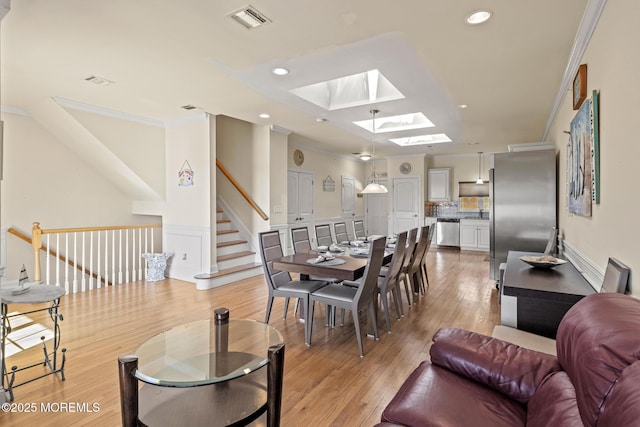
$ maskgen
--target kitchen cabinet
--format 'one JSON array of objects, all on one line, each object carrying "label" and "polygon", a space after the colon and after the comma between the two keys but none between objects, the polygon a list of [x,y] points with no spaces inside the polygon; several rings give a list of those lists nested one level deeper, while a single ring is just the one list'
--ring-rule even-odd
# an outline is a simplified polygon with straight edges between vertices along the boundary
[{"label": "kitchen cabinet", "polygon": [[451,201],[450,168],[441,168],[437,169],[428,169],[428,201],[440,202]]},{"label": "kitchen cabinet", "polygon": [[462,250],[488,251],[490,246],[489,231],[489,222],[486,220],[466,220],[464,219],[460,221],[460,246]]}]

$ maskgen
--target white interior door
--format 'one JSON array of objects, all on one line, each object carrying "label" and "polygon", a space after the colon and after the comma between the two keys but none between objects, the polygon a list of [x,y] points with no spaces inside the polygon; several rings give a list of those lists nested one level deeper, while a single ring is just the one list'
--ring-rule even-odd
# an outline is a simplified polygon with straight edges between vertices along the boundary
[{"label": "white interior door", "polygon": [[419,226],[420,212],[419,182],[418,177],[408,177],[404,178],[393,178],[393,213],[394,233],[405,231]]},{"label": "white interior door", "polygon": [[287,216],[289,224],[297,224],[309,222],[313,214],[313,173],[294,171],[288,171],[287,191],[288,197],[287,201],[288,209]]},{"label": "white interior door", "polygon": [[355,199],[356,195],[355,190],[355,179],[351,177],[342,176],[342,217],[346,219],[352,219],[355,214]]},{"label": "white interior door", "polygon": [[[366,223],[367,225],[366,230],[368,235],[388,235],[388,193],[383,193],[381,194],[365,194],[366,210]],[[386,181],[380,181],[380,184],[387,186]]]}]

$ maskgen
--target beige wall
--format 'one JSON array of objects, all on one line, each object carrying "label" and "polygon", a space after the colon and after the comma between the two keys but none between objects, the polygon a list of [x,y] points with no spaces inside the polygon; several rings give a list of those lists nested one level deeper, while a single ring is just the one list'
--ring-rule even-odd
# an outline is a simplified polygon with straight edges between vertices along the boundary
[{"label": "beige wall", "polygon": [[[341,176],[353,177],[356,182],[356,193],[360,192],[364,187],[363,183],[365,179],[363,162],[358,159],[351,160],[344,157],[314,150],[307,147],[289,144],[287,159],[287,169],[309,172],[314,174],[314,218],[319,219],[338,218],[342,216],[341,193]],[[323,191],[322,181],[330,176],[336,183],[335,191],[331,192]],[[304,154],[304,162],[299,168],[293,161],[293,152],[299,148]],[[364,215],[364,198],[356,197],[355,215]]]},{"label": "beige wall", "polygon": [[[600,160],[601,200],[599,205],[592,205],[592,217],[583,217],[569,214],[567,210],[566,171],[568,135],[562,132],[570,130],[570,123],[576,112],[572,110],[571,97],[566,97],[556,117],[548,139],[555,141],[559,155],[559,224],[560,232],[568,242],[604,272],[608,257],[616,257],[631,268],[632,278],[640,269],[637,246],[640,239],[640,230],[634,226],[640,206],[637,188],[637,174],[640,155],[640,144],[636,135],[635,123],[640,115],[640,85],[637,77],[640,66],[640,51],[636,46],[640,33],[636,18],[640,15],[640,2],[633,0],[608,1],[581,63],[588,64],[587,82],[589,95],[592,90],[600,90]],[[632,286],[632,294],[640,297],[640,285]]]},{"label": "beige wall", "polygon": [[[39,221],[44,229],[61,228],[160,223],[160,218],[132,214],[132,200],[99,173],[91,168],[74,153],[29,117],[3,113],[1,117],[4,122],[4,177],[1,183],[1,216],[3,228],[12,227],[30,236],[33,221]],[[30,274],[33,274],[32,248],[13,236],[7,236],[7,278],[12,279],[17,277],[20,265],[25,264]]]},{"label": "beige wall", "polygon": [[270,226],[276,226],[287,224],[287,171],[288,139],[287,135],[278,132],[270,131],[270,151],[269,156],[270,172],[269,176],[270,180]]},{"label": "beige wall", "polygon": [[[269,188],[270,182],[270,129],[266,126],[260,126],[225,116],[216,116],[216,125],[217,157],[222,164],[245,191],[268,216],[270,212],[270,204],[271,200]],[[224,175],[217,171],[217,191],[253,235],[269,228],[269,222],[262,219],[250,206]]]},{"label": "beige wall", "polygon": [[107,116],[89,112],[69,109],[68,112],[94,135],[112,152],[142,179],[160,196],[164,198],[165,190],[165,128]]}]

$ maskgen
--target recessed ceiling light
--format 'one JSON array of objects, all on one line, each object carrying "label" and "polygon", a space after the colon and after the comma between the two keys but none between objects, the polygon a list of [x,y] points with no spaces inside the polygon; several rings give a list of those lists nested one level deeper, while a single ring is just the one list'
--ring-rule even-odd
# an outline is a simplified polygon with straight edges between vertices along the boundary
[{"label": "recessed ceiling light", "polygon": [[483,23],[490,19],[493,13],[489,10],[477,10],[468,14],[465,19],[465,22],[471,25],[475,25]]},{"label": "recessed ceiling light", "polygon": [[435,134],[415,136],[400,138],[394,138],[389,140],[401,146],[409,146],[430,144],[434,144],[452,142],[452,141],[446,134],[443,133],[439,134]]},{"label": "recessed ceiling light", "polygon": [[272,73],[279,76],[284,76],[289,74],[289,70],[285,68],[281,67],[277,67],[272,69]]},{"label": "recessed ceiling light", "polygon": [[360,157],[363,161],[367,161],[371,159],[372,156],[368,154],[361,154]]},{"label": "recessed ceiling light", "polygon": [[329,119],[327,119],[323,117],[318,117],[314,120],[319,123],[325,122]]},{"label": "recessed ceiling light", "polygon": [[469,106],[466,104],[461,104],[457,106],[459,107],[457,108],[464,109],[465,109]]},{"label": "recessed ceiling light", "polygon": [[259,113],[259,117],[265,119],[270,118],[270,115],[265,113],[261,113],[260,115]]},{"label": "recessed ceiling light", "polygon": [[[394,116],[377,118],[376,121],[376,133],[381,133],[423,128],[431,127],[435,126],[423,113],[419,112],[417,113],[413,113]],[[373,132],[373,120],[371,119],[353,122],[356,125],[361,127],[369,132]]]}]

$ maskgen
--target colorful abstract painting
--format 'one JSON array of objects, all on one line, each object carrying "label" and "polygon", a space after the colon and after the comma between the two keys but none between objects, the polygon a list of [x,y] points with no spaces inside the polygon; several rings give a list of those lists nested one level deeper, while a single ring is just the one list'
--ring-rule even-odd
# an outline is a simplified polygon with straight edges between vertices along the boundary
[{"label": "colorful abstract painting", "polygon": [[567,170],[568,176],[567,184],[568,208],[570,213],[583,216],[591,216],[592,198],[592,154],[591,109],[592,99],[587,99],[581,106],[571,123]]}]

